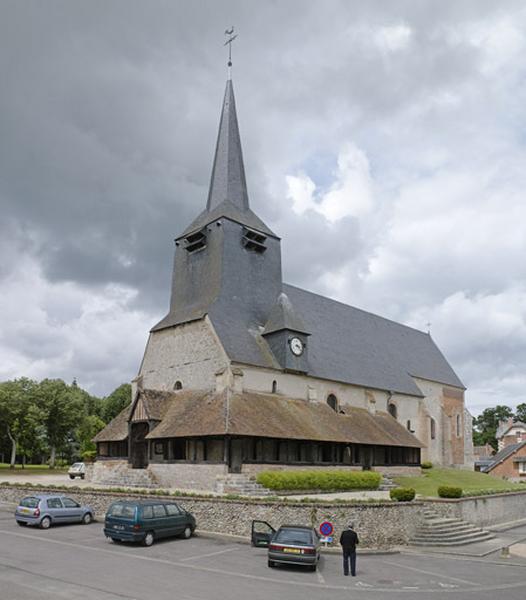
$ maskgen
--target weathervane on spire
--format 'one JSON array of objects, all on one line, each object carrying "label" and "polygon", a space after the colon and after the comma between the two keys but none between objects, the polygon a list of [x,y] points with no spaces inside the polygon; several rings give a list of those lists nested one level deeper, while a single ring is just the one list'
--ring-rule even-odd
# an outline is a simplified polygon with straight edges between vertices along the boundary
[{"label": "weathervane on spire", "polygon": [[229,50],[228,69],[228,78],[231,79],[231,69],[232,65],[231,52],[232,42],[237,38],[237,34],[234,34],[234,26],[230,26],[232,28],[225,30],[225,35],[229,37],[228,38],[226,42],[225,41],[224,46],[228,45]]}]

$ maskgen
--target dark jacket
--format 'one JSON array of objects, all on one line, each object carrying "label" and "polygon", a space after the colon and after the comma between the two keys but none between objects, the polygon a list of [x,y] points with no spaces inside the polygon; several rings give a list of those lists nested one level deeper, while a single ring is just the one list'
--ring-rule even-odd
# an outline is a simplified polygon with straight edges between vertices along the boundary
[{"label": "dark jacket", "polygon": [[358,536],[354,530],[346,530],[341,533],[340,539],[340,543],[344,551],[348,551],[352,552],[356,551],[356,547],[359,543]]}]

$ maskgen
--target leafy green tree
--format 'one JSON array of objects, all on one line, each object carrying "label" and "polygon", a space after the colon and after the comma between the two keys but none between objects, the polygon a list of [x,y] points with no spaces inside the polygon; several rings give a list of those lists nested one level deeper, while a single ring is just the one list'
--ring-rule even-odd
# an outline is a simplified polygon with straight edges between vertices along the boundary
[{"label": "leafy green tree", "polygon": [[88,451],[92,451],[96,450],[96,445],[90,440],[100,431],[105,427],[105,423],[101,418],[96,415],[85,415],[82,419],[80,424],[76,430],[76,437],[79,444],[79,449],[80,455]]},{"label": "leafy green tree", "polygon": [[476,445],[482,445],[489,443],[497,451],[497,447],[496,432],[499,422],[513,416],[513,411],[507,406],[499,405],[493,408],[486,408],[479,416],[474,419],[474,433],[473,440]]},{"label": "leafy green tree", "polygon": [[28,439],[27,431],[34,423],[33,418],[35,415],[30,409],[35,400],[36,382],[27,378],[22,378],[14,380],[8,381],[0,383],[0,428],[7,436],[9,440],[11,448],[10,457],[10,469],[15,467],[17,452],[20,443],[27,443]]},{"label": "leafy green tree", "polygon": [[524,423],[526,423],[526,403],[522,403],[518,405],[517,406],[515,415],[515,419]]},{"label": "leafy green tree", "polygon": [[59,379],[44,379],[38,385],[37,393],[39,400],[39,405],[43,412],[46,439],[50,449],[50,469],[55,467],[57,450],[64,449],[73,438],[75,430],[78,426],[83,414],[82,403],[76,386],[69,386],[63,381]]},{"label": "leafy green tree", "polygon": [[104,400],[103,420],[107,423],[120,413],[123,409],[131,403],[131,385],[128,383],[124,383],[117,388],[108,396]]}]

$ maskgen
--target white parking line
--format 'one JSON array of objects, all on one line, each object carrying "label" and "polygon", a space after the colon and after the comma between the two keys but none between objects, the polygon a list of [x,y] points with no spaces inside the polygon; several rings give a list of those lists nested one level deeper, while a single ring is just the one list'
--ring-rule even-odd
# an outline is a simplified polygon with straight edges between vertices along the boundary
[{"label": "white parking line", "polygon": [[322,573],[320,571],[318,567],[317,572],[316,570],[318,580],[320,583],[321,584],[325,586],[326,584],[325,578],[324,578]]},{"label": "white parking line", "polygon": [[385,561],[385,563],[390,565],[420,573],[433,576],[439,578],[447,579],[465,584],[472,586],[479,585],[475,582],[469,581],[462,579],[446,575],[439,573],[432,572],[414,567],[397,563],[390,561]]},{"label": "white parking line", "polygon": [[183,562],[197,559],[206,558],[231,552],[236,550],[239,548],[230,548],[224,550],[213,552],[206,554],[201,554],[180,559]]}]

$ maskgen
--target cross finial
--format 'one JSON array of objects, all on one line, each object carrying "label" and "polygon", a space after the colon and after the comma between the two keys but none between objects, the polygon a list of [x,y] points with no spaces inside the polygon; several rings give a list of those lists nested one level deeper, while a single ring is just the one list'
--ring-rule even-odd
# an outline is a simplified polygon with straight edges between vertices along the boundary
[{"label": "cross finial", "polygon": [[229,51],[229,56],[227,66],[228,64],[228,79],[231,80],[231,71],[232,63],[231,52],[232,42],[237,38],[237,34],[234,34],[234,25],[229,29],[225,30],[225,34],[228,38],[224,45],[228,45]]}]

